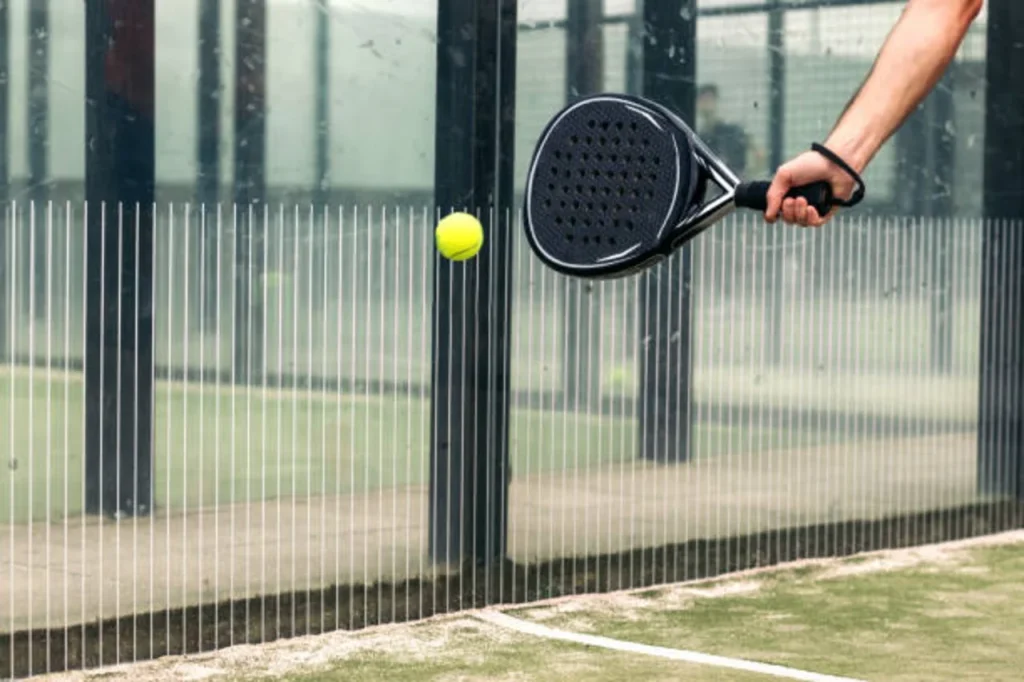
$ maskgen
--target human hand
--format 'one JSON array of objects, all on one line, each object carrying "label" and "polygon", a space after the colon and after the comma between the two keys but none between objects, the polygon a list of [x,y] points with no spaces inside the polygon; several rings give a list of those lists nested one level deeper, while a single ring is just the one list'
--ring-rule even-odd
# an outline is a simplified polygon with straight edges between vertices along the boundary
[{"label": "human hand", "polygon": [[785,222],[806,227],[819,227],[825,224],[835,213],[837,209],[833,208],[828,214],[821,216],[814,207],[810,206],[805,198],[786,198],[786,194],[790,189],[821,181],[829,182],[837,199],[849,200],[856,188],[856,181],[845,170],[818,152],[810,151],[798,156],[779,168],[768,190],[765,216],[766,222],[773,223],[781,216]]}]

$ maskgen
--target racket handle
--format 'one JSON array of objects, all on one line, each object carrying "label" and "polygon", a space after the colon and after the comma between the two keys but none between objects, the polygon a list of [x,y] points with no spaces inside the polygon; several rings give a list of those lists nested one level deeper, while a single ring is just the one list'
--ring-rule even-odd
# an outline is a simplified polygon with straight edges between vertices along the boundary
[{"label": "racket handle", "polygon": [[[831,211],[834,205],[832,188],[830,183],[822,181],[790,189],[785,196],[789,198],[804,197],[809,205],[815,208],[821,217]],[[771,183],[766,181],[755,181],[738,185],[735,191],[735,204],[739,207],[762,211],[767,209],[767,193]]]}]

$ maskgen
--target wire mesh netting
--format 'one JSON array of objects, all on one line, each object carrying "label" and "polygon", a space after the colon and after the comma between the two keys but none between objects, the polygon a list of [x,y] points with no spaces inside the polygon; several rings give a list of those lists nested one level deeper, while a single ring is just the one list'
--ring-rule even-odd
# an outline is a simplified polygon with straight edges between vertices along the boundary
[{"label": "wire mesh netting", "polygon": [[[146,612],[108,634],[111,657],[218,643],[218,628],[234,641],[260,641],[278,634],[361,625],[459,607],[477,587],[459,582],[443,594],[399,585],[405,579],[443,580],[450,568],[431,563],[427,550],[431,466],[430,347],[441,319],[431,319],[434,212],[423,207],[268,208],[157,206],[147,227],[108,206],[100,223],[86,221],[87,206],[16,204],[4,221],[5,276],[0,293],[9,317],[0,395],[5,472],[0,498],[6,564],[0,578],[5,632],[69,626]],[[828,231],[776,229],[739,215],[694,241],[686,268],[681,255],[642,277],[574,285],[534,261],[513,219],[488,221],[489,229],[515,229],[510,425],[509,564],[486,569],[502,576],[485,600],[500,601],[689,578],[757,561],[758,553],[840,553],[904,533],[902,522],[869,522],[965,508],[986,499],[977,478],[977,417],[981,240],[985,224],[979,221],[840,218]],[[107,241],[152,229],[153,309],[123,306],[121,328],[153,323],[154,357],[136,376],[154,376],[152,440],[154,514],[110,520],[83,516],[87,394],[83,380],[89,231],[101,224]],[[685,440],[663,443],[655,460],[645,459],[638,390],[641,363],[654,344],[640,329],[672,328],[674,315],[689,332],[692,373],[661,376],[685,415]],[[244,383],[232,372],[240,335],[262,349],[260,370]],[[672,305],[667,318],[641,324],[640,289],[647,282]],[[190,620],[164,611],[249,598],[247,611],[213,609]],[[123,385],[98,398],[129,406],[138,386]],[[242,248],[238,224],[246,217],[260,249]],[[574,348],[565,341],[572,325],[596,329]],[[970,513],[951,513],[948,532],[966,532]],[[593,303],[567,316],[566,296],[586,297]],[[594,401],[567,395],[567,376],[577,392],[597,386]],[[950,259],[943,282],[933,276],[940,253]],[[120,363],[115,345],[106,345],[101,362]],[[239,312],[235,301],[244,290],[251,307]],[[126,490],[138,484],[129,473],[117,481]],[[945,361],[934,352],[938,342],[952,349]],[[138,274],[103,262],[123,279]],[[672,352],[687,352],[676,334]],[[770,542],[757,533],[779,531]]]}]

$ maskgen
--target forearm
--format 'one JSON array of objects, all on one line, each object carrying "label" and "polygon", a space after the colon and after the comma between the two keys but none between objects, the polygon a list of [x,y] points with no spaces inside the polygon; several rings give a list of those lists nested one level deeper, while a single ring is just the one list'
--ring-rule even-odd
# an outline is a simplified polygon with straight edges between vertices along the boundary
[{"label": "forearm", "polygon": [[909,0],[903,14],[889,35],[867,79],[840,119],[825,144],[859,171],[863,170],[882,146],[935,85],[954,56],[969,26],[980,9],[982,0]]}]

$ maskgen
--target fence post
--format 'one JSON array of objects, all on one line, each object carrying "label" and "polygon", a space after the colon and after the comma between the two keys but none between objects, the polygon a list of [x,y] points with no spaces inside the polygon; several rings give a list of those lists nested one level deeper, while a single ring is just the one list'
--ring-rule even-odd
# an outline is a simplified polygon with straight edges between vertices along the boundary
[{"label": "fence post", "polygon": [[[786,10],[779,0],[773,0],[767,17],[768,29],[769,95],[769,147],[768,151],[769,177],[785,162],[786,79],[785,22]],[[764,295],[767,300],[767,328],[762,331],[767,348],[766,360],[772,367],[781,364],[783,351],[782,330],[782,315],[786,304],[785,271],[784,267],[770,267],[763,262],[761,267],[769,267],[771,281]]]},{"label": "fence post", "polygon": [[244,384],[258,380],[265,370],[263,354],[263,297],[256,292],[262,291],[263,261],[263,207],[265,203],[266,71],[266,0],[236,0],[235,31],[234,196],[237,225],[235,240],[235,344],[234,361],[235,381]]},{"label": "fence post", "polygon": [[485,247],[475,259],[461,264],[435,258],[434,277],[431,419],[431,457],[429,546],[432,561],[452,565],[473,557],[478,563],[491,563],[505,556],[507,528],[509,378],[512,207],[515,73],[516,0],[438,0],[438,17],[435,156],[435,207],[440,215],[459,209],[479,213],[485,229]]},{"label": "fence post", "polygon": [[[599,408],[601,372],[599,347],[601,311],[597,304],[595,288],[591,282],[576,278],[561,278],[561,285],[563,332],[562,385],[563,409],[588,411]],[[600,92],[604,89],[604,53],[603,0],[569,0],[567,7],[566,46],[566,101],[570,102],[579,97]]]},{"label": "fence post", "polygon": [[[688,422],[691,385],[690,362],[690,293],[691,267],[690,250],[688,246],[678,251],[670,261],[641,275],[639,287],[639,326],[640,382],[637,406],[640,426],[638,433],[640,454],[645,459],[660,462],[684,462],[690,458],[690,426]],[[644,4],[643,69],[643,95],[671,108],[690,124],[694,123],[696,96],[696,42],[697,4],[695,0],[648,0]]]},{"label": "fence post", "polygon": [[47,304],[46,295],[47,278],[46,239],[47,230],[40,223],[41,218],[46,215],[46,202],[48,195],[49,93],[50,37],[49,0],[30,0],[28,11],[28,38],[27,79],[28,87],[27,146],[28,176],[27,197],[34,203],[37,217],[37,227],[24,247],[32,250],[34,280],[31,284],[34,296],[27,296],[24,300],[26,305],[35,302],[29,314],[42,321],[45,317]]},{"label": "fence post", "polygon": [[87,513],[115,515],[145,515],[152,510],[153,214],[155,154],[154,117],[154,0],[108,0],[86,4],[86,141],[87,255],[86,290],[87,306],[85,375],[86,399],[85,506]]},{"label": "fence post", "polygon": [[330,8],[328,0],[317,0],[315,4],[315,39],[314,43],[315,79],[315,94],[316,98],[314,115],[316,174],[315,178],[316,186],[314,190],[314,205],[322,207],[326,200],[327,189],[330,179],[330,148],[330,29],[329,14]]},{"label": "fence post", "polygon": [[951,227],[947,220],[954,214],[953,189],[953,176],[956,160],[955,141],[947,126],[955,117],[955,80],[952,75],[953,65],[935,89],[911,115],[896,134],[897,174],[905,185],[897,198],[901,209],[907,214],[931,219],[929,228],[934,234],[935,246],[930,260],[928,277],[930,362],[933,373],[948,373],[952,367],[953,329],[952,325],[953,303],[950,290],[952,270]]},{"label": "fence post", "polygon": [[196,197],[201,209],[207,215],[207,226],[204,234],[203,263],[205,285],[200,305],[195,307],[200,327],[205,334],[216,328],[216,306],[221,284],[218,277],[217,244],[221,237],[216,228],[217,205],[220,197],[221,81],[221,0],[200,0],[198,22],[198,51],[197,160]]},{"label": "fence post", "polygon": [[931,228],[934,232],[935,244],[931,265],[930,290],[930,345],[932,371],[943,375],[952,371],[955,303],[952,296],[953,252],[951,219],[955,211],[953,192],[956,163],[955,135],[950,130],[950,123],[955,120],[955,80],[952,75],[953,65],[930,96],[928,106],[931,119],[929,142],[928,185],[928,214],[932,219]]},{"label": "fence post", "polygon": [[988,11],[986,81],[984,204],[986,219],[983,236],[981,307],[981,340],[978,480],[981,493],[1024,497],[1024,349],[1024,237],[1020,222],[1024,214],[1024,71],[1019,66],[1024,60],[1024,43],[1019,42],[1024,29],[1024,5],[1016,0],[989,0]]},{"label": "fence post", "polygon": [[[330,180],[330,142],[331,130],[330,107],[330,0],[317,0],[314,4],[315,22],[314,54],[315,92],[314,130],[315,182],[311,198],[317,216],[316,225],[322,226],[325,214],[330,215],[327,205]],[[312,270],[312,281],[321,283],[326,275],[323,258],[314,258],[310,266]],[[325,291],[322,286],[313,287],[311,305],[318,310],[323,307]],[[327,234],[321,229],[317,229],[314,239],[318,249],[327,249]]]},{"label": "fence post", "polygon": [[8,285],[8,247],[7,242],[10,232],[13,228],[13,218],[10,214],[10,207],[7,201],[8,197],[9,169],[8,163],[9,155],[8,135],[9,123],[8,119],[10,48],[9,0],[0,0],[0,202],[3,206],[2,229],[0,236],[0,358],[6,359],[8,355],[8,314],[8,299],[10,292]]}]

